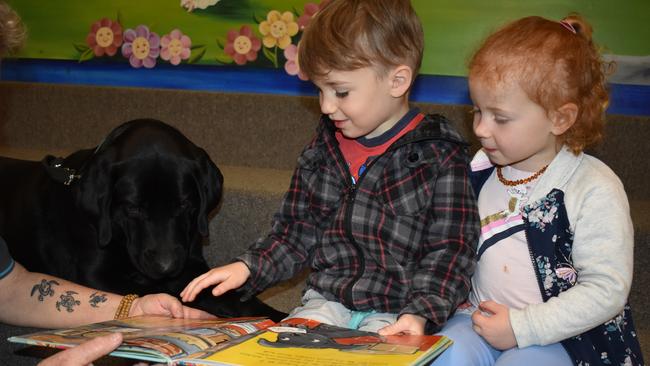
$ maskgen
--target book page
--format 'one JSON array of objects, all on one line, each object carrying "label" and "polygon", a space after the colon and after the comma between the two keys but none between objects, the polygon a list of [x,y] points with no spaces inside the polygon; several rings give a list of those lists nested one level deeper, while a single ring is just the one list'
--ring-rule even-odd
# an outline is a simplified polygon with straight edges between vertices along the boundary
[{"label": "book page", "polygon": [[448,347],[451,342],[448,338],[439,336],[397,336],[381,337],[375,333],[364,332],[330,326],[311,321],[290,323],[286,321],[274,326],[251,338],[227,348],[197,357],[182,359],[186,364],[201,365],[260,365],[306,366],[359,365],[372,366],[415,365],[431,360]]},{"label": "book page", "polygon": [[118,332],[123,333],[124,339],[123,344],[115,351],[109,354],[113,356],[160,362],[167,362],[223,344],[249,333],[255,332],[275,323],[269,320],[261,318],[216,319],[209,320],[179,319],[156,316],[142,316],[119,320],[115,320],[68,329],[38,332],[22,336],[11,337],[9,341],[35,345],[62,348],[68,348],[79,344],[92,338],[110,333]]}]

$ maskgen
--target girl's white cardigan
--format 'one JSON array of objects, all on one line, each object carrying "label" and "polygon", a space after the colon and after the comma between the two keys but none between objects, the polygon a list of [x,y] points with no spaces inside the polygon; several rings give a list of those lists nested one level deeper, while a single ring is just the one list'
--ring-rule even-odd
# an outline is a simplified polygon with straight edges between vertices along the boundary
[{"label": "girl's white cardigan", "polygon": [[[611,169],[597,158],[581,153],[577,156],[565,147],[558,153],[536,185],[528,201],[533,206],[537,200],[544,198],[551,190],[556,189],[563,191],[570,227],[574,235],[572,258],[577,274],[577,285],[544,303],[530,305],[520,310],[510,308],[510,320],[519,347],[551,344],[582,333],[611,319],[621,312],[627,301],[631,285],[633,268],[634,236],[627,197],[621,181]],[[489,161],[483,152],[479,150],[472,163],[473,170],[482,170]]]}]

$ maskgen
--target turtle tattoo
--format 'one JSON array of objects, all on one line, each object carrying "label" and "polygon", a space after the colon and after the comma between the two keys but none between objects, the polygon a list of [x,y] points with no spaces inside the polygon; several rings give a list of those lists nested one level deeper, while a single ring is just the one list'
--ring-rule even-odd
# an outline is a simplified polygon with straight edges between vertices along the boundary
[{"label": "turtle tattoo", "polygon": [[99,294],[96,292],[90,295],[90,297],[89,304],[93,307],[98,307],[100,303],[106,302],[107,301],[106,294]]},{"label": "turtle tattoo", "polygon": [[48,296],[53,296],[55,292],[53,286],[55,285],[59,285],[58,281],[52,280],[49,281],[45,279],[43,279],[40,284],[33,285],[30,296],[34,296],[34,295],[38,290],[38,300],[42,302]]},{"label": "turtle tattoo", "polygon": [[74,311],[73,307],[79,305],[80,305],[80,301],[76,300],[73,296],[74,295],[79,294],[73,291],[66,291],[64,294],[60,295],[60,301],[57,301],[56,305],[57,311],[61,311],[60,307],[62,307],[66,308],[67,312],[72,312]]}]

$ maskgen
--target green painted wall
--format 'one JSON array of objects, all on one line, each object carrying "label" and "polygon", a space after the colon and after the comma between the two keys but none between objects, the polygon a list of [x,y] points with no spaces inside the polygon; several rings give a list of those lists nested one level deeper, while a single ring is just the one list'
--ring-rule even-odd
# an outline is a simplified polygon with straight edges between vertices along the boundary
[{"label": "green painted wall", "polygon": [[[80,59],[79,45],[84,45],[92,23],[104,17],[115,19],[119,17],[124,28],[134,28],[142,23],[161,36],[177,28],[190,37],[195,48],[192,52],[195,57],[202,55],[196,62],[200,64],[231,63],[231,58],[224,54],[222,47],[226,42],[226,33],[231,29],[238,29],[243,25],[250,25],[259,39],[258,22],[265,20],[268,12],[273,10],[294,12],[295,18],[304,13],[304,6],[309,0],[222,0],[207,9],[190,12],[181,7],[179,0],[64,0],[54,1],[32,0],[8,0],[21,16],[29,28],[29,40],[20,56],[30,58],[63,59]],[[413,4],[423,22],[426,38],[426,46],[422,74],[464,75],[466,58],[487,33],[506,21],[522,16],[538,15],[558,20],[571,11],[579,12],[592,22],[595,30],[594,39],[604,48],[604,52],[621,55],[650,55],[650,0],[530,0],[412,0]],[[246,64],[258,67],[276,67],[261,51],[256,61]],[[126,61],[119,53],[111,58],[120,63]],[[271,52],[279,51],[279,60],[283,61],[282,50],[267,49]],[[292,42],[297,42],[300,32]],[[284,64],[279,62],[277,68]]]}]

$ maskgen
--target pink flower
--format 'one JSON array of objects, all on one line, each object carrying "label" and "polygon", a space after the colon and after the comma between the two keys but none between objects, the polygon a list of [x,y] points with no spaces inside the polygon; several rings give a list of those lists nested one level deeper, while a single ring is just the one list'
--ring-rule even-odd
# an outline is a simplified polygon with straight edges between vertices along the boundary
[{"label": "pink flower", "polygon": [[253,35],[252,29],[249,26],[245,25],[241,27],[239,31],[234,30],[230,30],[227,35],[227,44],[225,45],[224,52],[234,59],[236,64],[243,65],[248,61],[253,61],[257,59],[258,52],[261,47],[261,41]]},{"label": "pink flower", "polygon": [[117,50],[122,44],[123,40],[122,35],[122,27],[119,23],[107,18],[103,18],[92,24],[90,33],[87,35],[86,42],[93,51],[94,55],[100,57],[106,54],[113,57],[116,54]]},{"label": "pink flower", "polygon": [[299,79],[304,80],[308,80],[307,76],[300,70],[298,60],[298,46],[291,44],[284,50],[284,55],[287,60],[284,67],[286,72],[290,75],[297,75]]},{"label": "pink flower", "polygon": [[128,58],[132,67],[139,68],[143,66],[146,68],[153,68],[156,64],[156,60],[160,53],[160,37],[154,32],[150,32],[147,26],[143,25],[138,25],[135,30],[131,29],[127,29],[123,36],[125,41],[122,47],[122,55]]},{"label": "pink flower", "polygon": [[311,19],[321,8],[327,4],[331,0],[321,0],[320,4],[308,3],[304,5],[304,13],[298,18],[297,22],[299,26],[300,30],[305,30],[304,29],[309,23]]},{"label": "pink flower", "polygon": [[165,35],[161,38],[161,45],[162,47],[160,57],[164,60],[170,61],[171,64],[176,65],[180,64],[181,60],[185,60],[189,58],[191,53],[191,39],[185,35],[178,29],[174,29],[169,34]]}]

